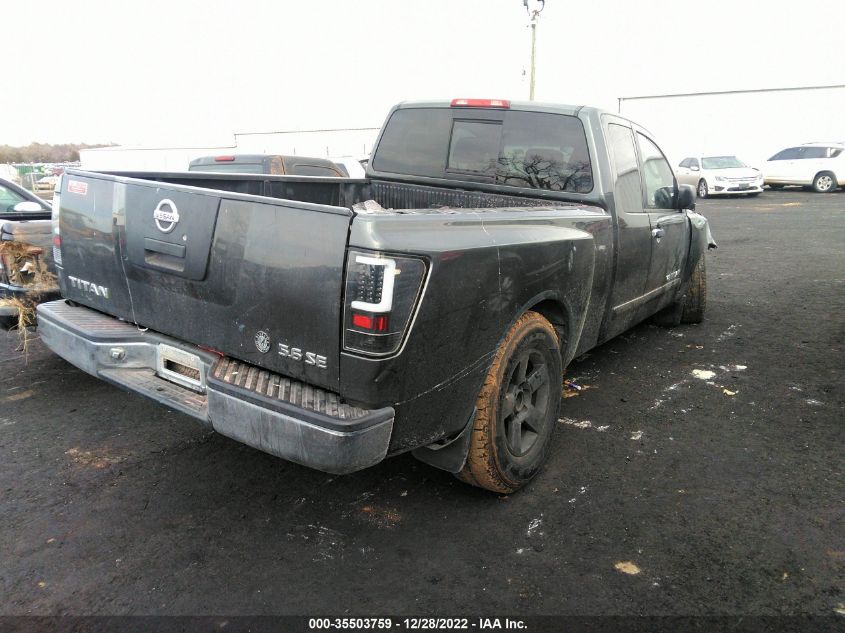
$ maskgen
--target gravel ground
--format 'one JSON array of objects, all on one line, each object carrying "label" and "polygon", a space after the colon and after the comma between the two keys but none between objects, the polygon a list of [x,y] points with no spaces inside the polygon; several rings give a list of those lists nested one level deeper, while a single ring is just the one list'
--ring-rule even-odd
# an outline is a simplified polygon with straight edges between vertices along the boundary
[{"label": "gravel ground", "polygon": [[704,200],[698,208],[710,218],[720,248],[708,257],[709,307],[704,324],[667,329],[643,324],[574,362],[567,375],[590,388],[563,402],[562,418],[548,466],[529,488],[506,499],[465,485],[404,455],[352,476],[334,477],[287,463],[209,432],[190,419],[83,374],[32,340],[25,357],[16,350],[16,333],[0,333],[0,614],[428,614],[485,613],[530,614],[761,615],[845,613],[845,478],[843,472],[845,261],[845,192],[820,195],[797,191],[767,192],[755,199]]}]

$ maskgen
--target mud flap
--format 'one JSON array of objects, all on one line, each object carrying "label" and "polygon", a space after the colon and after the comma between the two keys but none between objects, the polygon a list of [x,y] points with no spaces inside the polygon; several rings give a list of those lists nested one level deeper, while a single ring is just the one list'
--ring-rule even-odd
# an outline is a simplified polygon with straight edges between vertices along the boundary
[{"label": "mud flap", "polygon": [[469,420],[461,432],[455,437],[437,442],[433,444],[412,450],[412,455],[417,459],[433,467],[453,473],[461,472],[467,459],[477,409],[474,408]]}]

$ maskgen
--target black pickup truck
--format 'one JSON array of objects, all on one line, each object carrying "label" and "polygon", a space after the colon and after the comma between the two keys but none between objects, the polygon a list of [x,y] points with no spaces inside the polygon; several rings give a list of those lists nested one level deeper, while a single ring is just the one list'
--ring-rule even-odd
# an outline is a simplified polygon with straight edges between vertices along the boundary
[{"label": "black pickup truck", "polygon": [[53,203],[54,255],[64,299],[38,306],[41,339],[55,352],[87,372],[197,418],[220,433],[277,456],[332,473],[349,473],[405,451],[472,484],[509,493],[531,480],[543,463],[558,416],[563,370],[573,358],[653,315],[670,324],[701,321],[705,304],[705,251],[711,244],[706,220],[694,212],[694,190],[676,183],[671,168],[649,133],[630,121],[594,108],[461,99],[450,102],[403,103],[390,111],[363,179],[186,173],[109,174],[68,171]]}]

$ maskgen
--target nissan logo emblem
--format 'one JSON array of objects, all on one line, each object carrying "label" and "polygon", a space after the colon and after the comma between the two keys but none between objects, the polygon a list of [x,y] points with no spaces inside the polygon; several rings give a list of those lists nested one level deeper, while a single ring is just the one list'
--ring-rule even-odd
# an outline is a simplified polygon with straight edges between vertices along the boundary
[{"label": "nissan logo emblem", "polygon": [[153,216],[156,225],[159,230],[164,233],[168,233],[172,231],[180,219],[177,207],[170,199],[164,199],[159,202],[154,211]]}]

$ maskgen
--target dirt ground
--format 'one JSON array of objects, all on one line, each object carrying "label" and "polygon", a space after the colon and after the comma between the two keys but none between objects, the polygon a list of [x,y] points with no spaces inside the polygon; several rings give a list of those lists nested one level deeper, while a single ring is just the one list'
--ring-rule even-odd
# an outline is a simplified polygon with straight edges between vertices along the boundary
[{"label": "dirt ground", "polygon": [[823,195],[795,191],[767,192],[755,199],[706,200],[698,208],[710,218],[719,247],[708,259],[709,305],[704,324],[667,329],[643,324],[574,362],[567,375],[590,388],[565,401],[549,464],[529,488],[508,498],[473,489],[404,455],[352,476],[335,477],[287,463],[212,433],[190,419],[81,373],[33,339],[25,356],[16,350],[16,333],[0,333],[0,614],[463,614],[822,615],[845,614],[845,476],[843,470],[845,427],[845,192]]}]

